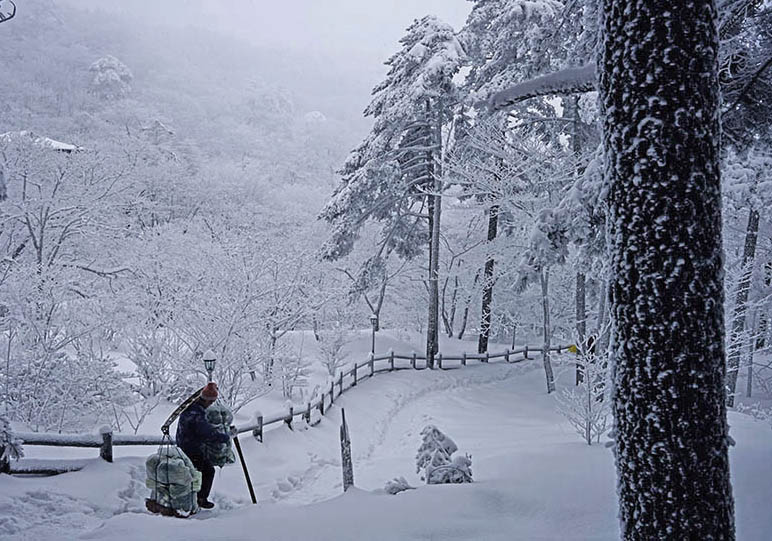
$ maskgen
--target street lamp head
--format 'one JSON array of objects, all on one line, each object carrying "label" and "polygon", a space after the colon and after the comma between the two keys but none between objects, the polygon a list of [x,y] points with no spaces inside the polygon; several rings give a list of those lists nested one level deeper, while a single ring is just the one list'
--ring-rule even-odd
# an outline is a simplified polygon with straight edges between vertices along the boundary
[{"label": "street lamp head", "polygon": [[202,357],[206,370],[211,374],[214,370],[216,359],[215,353],[211,349],[207,349],[209,350],[205,351]]}]

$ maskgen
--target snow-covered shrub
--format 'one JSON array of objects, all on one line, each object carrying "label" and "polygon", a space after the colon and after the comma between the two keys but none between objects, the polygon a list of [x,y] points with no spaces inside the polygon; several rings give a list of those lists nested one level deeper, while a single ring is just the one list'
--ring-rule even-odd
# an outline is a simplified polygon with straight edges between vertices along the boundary
[{"label": "snow-covered shrub", "polygon": [[24,456],[23,450],[22,441],[16,437],[12,430],[9,422],[4,416],[0,416],[0,469],[11,460],[17,460]]},{"label": "snow-covered shrub", "polygon": [[392,480],[387,482],[384,489],[388,494],[395,495],[401,492],[417,488],[412,486],[411,486],[405,478],[401,476],[402,477],[397,477]]},{"label": "snow-covered shrub", "polygon": [[599,442],[602,435],[610,429],[611,402],[609,394],[608,375],[608,366],[585,342],[576,355],[576,362],[583,377],[581,382],[574,387],[562,389],[557,398],[557,404],[558,412],[562,414],[590,446],[593,441]]},{"label": "snow-covered shrub", "polygon": [[471,461],[471,455],[458,456],[453,459],[452,454],[459,450],[454,441],[433,425],[428,425],[421,431],[422,443],[418,450],[416,457],[416,472],[421,474],[421,479],[431,484],[465,483],[472,482]]},{"label": "snow-covered shrub", "polygon": [[322,355],[322,362],[326,368],[330,376],[335,376],[336,372],[345,362],[347,355],[344,351],[345,346],[350,342],[349,332],[345,327],[337,322],[329,328],[319,333],[319,348]]},{"label": "snow-covered shrub", "polygon": [[308,386],[308,377],[310,369],[310,361],[297,354],[288,352],[275,359],[278,365],[283,397],[288,399],[292,399],[296,390]]}]

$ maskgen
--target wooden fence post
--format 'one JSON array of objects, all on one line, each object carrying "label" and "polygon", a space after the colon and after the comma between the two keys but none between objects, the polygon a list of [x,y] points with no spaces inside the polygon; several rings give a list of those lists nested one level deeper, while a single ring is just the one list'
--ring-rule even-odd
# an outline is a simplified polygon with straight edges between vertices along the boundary
[{"label": "wooden fence post", "polygon": [[99,454],[102,459],[108,462],[113,462],[113,433],[111,429],[105,428],[100,431],[102,438],[102,443]]},{"label": "wooden fence post", "polygon": [[352,387],[357,385],[358,381],[358,367],[355,361],[352,371],[353,376],[353,380]]},{"label": "wooden fence post", "polygon": [[505,360],[508,364],[510,361],[510,351],[511,350],[507,349],[505,351]]},{"label": "wooden fence post", "polygon": [[393,371],[394,369],[394,353],[393,349],[391,350],[390,351],[390,355],[389,359],[390,367],[390,371]]},{"label": "wooden fence post", "polygon": [[437,355],[438,368],[441,369],[443,369],[442,362],[442,354],[440,351]]},{"label": "wooden fence post", "polygon": [[465,351],[462,356],[462,366],[466,366],[467,364],[467,355]]},{"label": "wooden fence post", "polygon": [[305,413],[305,417],[306,421],[310,426],[311,422],[311,403],[310,400],[307,404],[307,409]]},{"label": "wooden fence post", "polygon": [[369,364],[370,372],[370,376],[373,376],[374,374],[374,357],[373,353],[370,353],[369,358]]},{"label": "wooden fence post", "polygon": [[339,395],[343,393],[343,371],[339,372]]},{"label": "wooden fence post", "polygon": [[319,406],[320,415],[324,417],[325,411],[324,401],[325,399],[325,394],[321,392]]},{"label": "wooden fence post", "polygon": [[527,344],[524,347],[524,359],[528,360],[529,359],[528,354],[529,352],[529,348]]},{"label": "wooden fence post", "polygon": [[252,431],[253,435],[258,441],[263,442],[263,418],[262,414],[258,414],[256,418],[257,423],[257,427]]},{"label": "wooden fence post", "polygon": [[287,425],[290,430],[294,430],[292,425],[294,413],[294,408],[291,404],[289,407],[288,416],[284,421]]},{"label": "wooden fence post", "polygon": [[416,361],[417,355],[414,351],[412,354],[411,365],[412,369],[416,369]]},{"label": "wooden fence post", "polygon": [[334,380],[330,382],[330,404],[332,405],[334,402]]},{"label": "wooden fence post", "polygon": [[0,446],[0,474],[7,473],[5,474],[10,474],[10,452],[6,454],[6,450],[4,446]]},{"label": "wooden fence post", "polygon": [[348,428],[345,417],[345,410],[341,409],[342,422],[340,429],[340,433],[343,479],[343,486],[344,492],[354,484],[353,465],[351,453],[351,443]]}]

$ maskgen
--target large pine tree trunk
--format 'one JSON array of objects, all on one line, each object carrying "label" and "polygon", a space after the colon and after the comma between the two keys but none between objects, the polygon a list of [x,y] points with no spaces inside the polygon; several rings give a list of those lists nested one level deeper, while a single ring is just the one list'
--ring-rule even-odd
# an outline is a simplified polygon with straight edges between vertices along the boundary
[{"label": "large pine tree trunk", "polygon": [[747,307],[753,267],[753,262],[755,258],[760,216],[757,210],[751,209],[748,219],[744,247],[742,272],[737,291],[730,338],[729,342],[731,346],[729,350],[727,380],[727,403],[730,408],[734,405],[736,387],[742,352],[742,343],[746,320]]},{"label": "large pine tree trunk", "polygon": [[678,539],[734,540],[734,513],[729,473],[726,407],[721,224],[721,197],[719,173],[719,111],[717,11],[714,0],[675,2],[671,0],[603,0],[602,51],[599,61],[600,90],[609,189],[611,260],[610,305],[614,323],[614,382],[613,405],[616,427],[616,462],[622,538],[629,540]]},{"label": "large pine tree trunk", "polygon": [[[491,307],[493,295],[494,281],[494,269],[495,261],[493,255],[489,253],[486,261],[484,273],[482,302],[480,331],[478,343],[478,353],[482,354],[487,352],[491,325]],[[487,240],[489,246],[496,239],[498,226],[499,208],[498,204],[490,207],[488,214],[489,216],[488,225]]]}]

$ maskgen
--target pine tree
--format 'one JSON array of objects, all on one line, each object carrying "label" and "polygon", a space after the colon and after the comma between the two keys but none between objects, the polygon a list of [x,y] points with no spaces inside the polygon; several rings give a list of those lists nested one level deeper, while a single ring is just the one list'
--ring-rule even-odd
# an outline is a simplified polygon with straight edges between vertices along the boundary
[{"label": "pine tree", "polygon": [[[429,323],[427,331],[427,361],[430,367],[438,350],[438,272],[442,182],[443,128],[450,119],[449,109],[458,99],[453,78],[467,58],[451,27],[433,16],[427,16],[411,24],[401,41],[402,49],[387,61],[389,69],[386,79],[373,89],[374,98],[365,111],[365,116],[374,117],[374,126],[364,142],[352,152],[341,173],[343,180],[320,215],[332,225],[332,236],[323,249],[323,258],[334,260],[346,256],[351,252],[363,226],[369,219],[383,223],[379,256],[385,249],[393,249],[399,255],[408,259],[415,257],[428,240],[429,248]],[[427,218],[429,223],[428,231],[423,224]]]},{"label": "pine tree", "polygon": [[675,4],[666,0],[603,0],[600,56],[598,65],[610,214],[611,267],[610,299],[614,322],[614,408],[621,536],[629,540],[672,539],[734,539],[734,522],[728,458],[728,427],[726,419],[719,144],[719,104],[717,11],[713,0],[696,0]]}]

